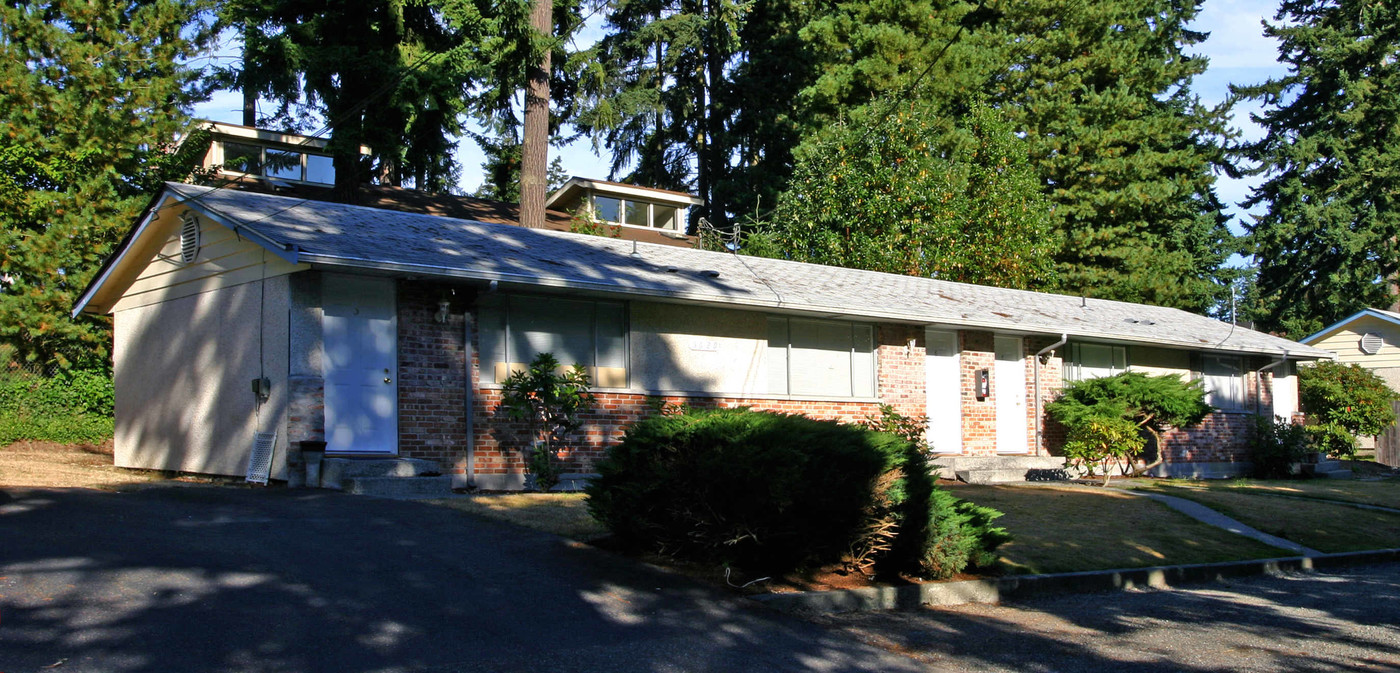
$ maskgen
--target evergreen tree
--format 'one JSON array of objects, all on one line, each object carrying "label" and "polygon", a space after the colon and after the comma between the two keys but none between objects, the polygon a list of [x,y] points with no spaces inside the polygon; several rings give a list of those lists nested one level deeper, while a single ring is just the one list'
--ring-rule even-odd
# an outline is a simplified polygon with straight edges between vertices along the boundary
[{"label": "evergreen tree", "polygon": [[[477,48],[496,26],[471,3],[451,3],[449,12],[426,2],[306,0],[231,0],[220,8],[220,27],[236,27],[245,39],[243,64],[224,70],[220,83],[229,88],[242,87],[277,103],[277,109],[259,123],[280,126],[299,133],[330,126],[329,150],[334,157],[337,193],[346,201],[355,201],[358,186],[373,181],[445,192],[459,176],[453,153],[470,97],[473,75],[482,67]],[[370,148],[370,156],[361,155],[361,146]]]},{"label": "evergreen tree", "polygon": [[[799,99],[816,128],[854,106],[868,105],[877,91],[900,91],[955,114],[979,96],[998,109],[1024,138],[1042,191],[1056,204],[1059,283],[1063,291],[1204,310],[1219,291],[1217,269],[1233,248],[1220,205],[1213,192],[1214,169],[1224,164],[1218,140],[1227,134],[1226,108],[1204,108],[1189,90],[1191,79],[1205,69],[1207,62],[1184,53],[1206,36],[1183,28],[1197,13],[1198,3],[1169,0],[1109,0],[1093,3],[1031,1],[987,6],[957,1],[848,3],[809,24],[802,33],[820,56],[819,75]],[[814,129],[803,142],[822,142]]]},{"label": "evergreen tree", "polygon": [[717,186],[726,179],[730,165],[730,145],[725,134],[729,112],[723,92],[727,72],[739,51],[738,37],[748,5],[731,0],[613,0],[608,17],[609,33],[594,47],[580,87],[586,103],[577,123],[584,132],[595,135],[613,155],[610,176],[646,186],[697,192],[707,205],[694,210],[693,216],[705,216],[717,224],[724,224],[729,214]]},{"label": "evergreen tree", "polygon": [[181,178],[201,148],[191,141],[180,154],[169,154],[178,134],[187,132],[190,106],[204,96],[195,71],[184,65],[204,50],[210,33],[197,21],[196,2],[185,0],[28,0],[0,4],[0,341],[24,360],[61,366],[106,366],[109,349],[108,322],[88,315],[72,321],[68,314],[91,277],[164,179]]},{"label": "evergreen tree", "polygon": [[1253,173],[1267,177],[1244,204],[1267,209],[1250,227],[1249,242],[1259,267],[1260,326],[1300,338],[1367,306],[1389,307],[1393,300],[1389,283],[1400,268],[1400,97],[1400,9],[1392,4],[1354,0],[1290,0],[1284,2],[1265,34],[1279,40],[1280,61],[1290,66],[1288,74],[1258,85],[1235,88],[1240,97],[1262,101],[1266,109],[1253,119],[1267,130],[1262,139],[1242,146],[1239,156],[1258,163]]},{"label": "evergreen tree", "polygon": [[[949,128],[946,118],[928,104],[902,105],[882,115],[875,106],[855,113],[850,121],[837,124],[799,154],[791,188],[780,197],[770,224],[748,240],[749,252],[818,263],[1022,289],[1040,288],[1053,278],[1051,209],[1026,161],[1025,145],[993,109],[977,104],[965,118]],[[945,147],[934,144],[939,138],[950,142]]]}]

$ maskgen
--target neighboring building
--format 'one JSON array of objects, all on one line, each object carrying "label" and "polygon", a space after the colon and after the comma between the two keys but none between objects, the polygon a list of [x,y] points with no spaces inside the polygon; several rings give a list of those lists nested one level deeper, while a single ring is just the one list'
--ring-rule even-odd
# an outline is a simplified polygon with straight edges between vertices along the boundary
[{"label": "neighboring building", "polygon": [[574,177],[548,197],[546,207],[572,213],[587,214],[597,221],[630,229],[650,229],[680,237],[685,234],[689,207],[703,205],[702,199],[686,193],[634,186],[620,183]]},{"label": "neighboring building", "polygon": [[[335,172],[323,138],[276,132],[218,122],[209,122],[212,141],[202,165],[231,188],[322,201],[334,201]],[[619,225],[598,232],[615,238],[694,248],[696,239],[685,234],[686,208],[703,203],[700,199],[685,193],[575,178],[548,197],[545,227],[559,232],[576,230],[575,214],[584,208],[598,214],[599,222]],[[449,194],[436,194],[386,185],[362,185],[359,204],[373,208],[435,215],[502,224],[519,224],[519,204]],[[362,153],[369,154],[371,149],[363,146]]]},{"label": "neighboring building", "polygon": [[[1391,389],[1400,392],[1400,313],[1386,310],[1367,308],[1301,340],[1306,344],[1334,353],[1338,361],[1349,364],[1356,364],[1371,371],[1384,380]],[[1394,428],[1377,438],[1361,438],[1362,448],[1375,448],[1377,462],[1400,468],[1400,428]]]},{"label": "neighboring building", "polygon": [[1334,353],[1338,361],[1349,364],[1357,364],[1372,371],[1384,380],[1393,389],[1400,392],[1400,313],[1384,310],[1368,308],[1358,312],[1324,329],[1301,340],[1302,343]]},{"label": "neighboring building", "polygon": [[[588,367],[596,386],[597,408],[585,416],[584,440],[566,458],[570,473],[585,475],[628,424],[649,413],[648,397],[656,396],[698,407],[742,405],[854,422],[875,413],[882,401],[909,415],[928,414],[934,450],[969,461],[1054,454],[1057,438],[1044,434],[1043,409],[1066,380],[1108,374],[1127,368],[1202,379],[1217,410],[1200,428],[1168,433],[1165,473],[1216,476],[1247,471],[1246,438],[1254,414],[1291,415],[1297,406],[1291,364],[1329,356],[1328,352],[1170,308],[1004,289],[233,190],[168,184],[84,292],[74,313],[114,314],[117,465],[242,475],[255,431],[277,432],[281,458],[289,441],[324,438],[332,455],[417,457],[436,460],[464,486],[519,488],[525,471],[512,426],[499,415],[502,377],[543,350]],[[248,383],[263,376],[271,380],[270,397],[259,404]]]}]

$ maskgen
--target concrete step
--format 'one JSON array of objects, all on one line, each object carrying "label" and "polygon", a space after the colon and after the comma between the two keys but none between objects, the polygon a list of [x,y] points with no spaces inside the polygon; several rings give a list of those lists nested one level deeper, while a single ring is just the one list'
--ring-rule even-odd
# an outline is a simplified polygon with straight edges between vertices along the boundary
[{"label": "concrete step", "polygon": [[1314,476],[1318,478],[1337,479],[1352,479],[1354,475],[1353,471],[1349,469],[1343,468],[1342,469],[1314,472]]},{"label": "concrete step", "polygon": [[993,468],[987,469],[978,468],[955,470],[956,478],[968,484],[987,484],[1062,481],[1069,479],[1069,475],[1061,468]]},{"label": "concrete step", "polygon": [[365,459],[357,458],[328,458],[323,460],[321,471],[321,486],[327,488],[341,488],[347,479],[363,477],[416,477],[423,474],[440,472],[438,464],[434,461],[410,458]]},{"label": "concrete step", "polygon": [[963,469],[1058,469],[1063,467],[1064,458],[1052,456],[979,456],[935,455],[931,462],[949,471],[955,471]]},{"label": "concrete step", "polygon": [[440,476],[417,476],[413,477],[395,476],[366,476],[349,477],[344,480],[343,490],[351,494],[400,499],[424,499],[448,497],[452,495],[452,477],[445,475]]}]

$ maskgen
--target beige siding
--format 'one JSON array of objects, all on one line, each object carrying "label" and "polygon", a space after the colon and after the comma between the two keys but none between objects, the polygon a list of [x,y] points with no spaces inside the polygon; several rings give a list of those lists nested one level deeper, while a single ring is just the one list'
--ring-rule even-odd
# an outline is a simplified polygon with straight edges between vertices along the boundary
[{"label": "beige siding", "polygon": [[233,230],[200,217],[201,235],[199,254],[191,264],[180,262],[180,231],[175,226],[160,251],[139,274],[112,309],[118,312],[256,281],[266,277],[282,276],[309,267],[303,264],[294,265],[267,251],[260,246],[239,237]]},{"label": "beige siding", "polygon": [[[115,464],[119,466],[231,475],[244,475],[255,431],[278,431],[273,477],[284,477],[287,440],[288,277],[279,277],[227,287],[118,311],[114,317],[114,351],[116,402]],[[255,404],[250,382],[262,373],[272,380],[272,398],[260,408]]]},{"label": "beige siding", "polygon": [[[1337,353],[1341,362],[1358,364],[1369,369],[1400,367],[1400,326],[1370,315],[1365,315],[1334,332],[1314,342],[1310,345]],[[1384,344],[1377,354],[1365,354],[1359,346],[1363,335],[1372,331],[1382,336]]]},{"label": "beige siding", "polygon": [[766,392],[767,370],[765,360],[767,341],[767,316],[763,313],[633,301],[631,305],[631,345],[632,389],[650,392],[698,392],[743,395],[761,395]]}]

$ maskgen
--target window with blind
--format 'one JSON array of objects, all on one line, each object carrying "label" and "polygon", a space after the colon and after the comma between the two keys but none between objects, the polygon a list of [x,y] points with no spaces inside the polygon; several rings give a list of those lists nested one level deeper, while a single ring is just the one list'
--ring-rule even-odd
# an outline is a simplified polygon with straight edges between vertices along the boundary
[{"label": "window with blind", "polygon": [[769,317],[768,359],[769,393],[799,396],[872,398],[876,395],[873,326],[866,324],[778,317]]},{"label": "window with blind", "polygon": [[1072,343],[1069,349],[1068,358],[1063,367],[1064,380],[1074,381],[1111,376],[1127,371],[1126,347],[1087,343]]},{"label": "window with blind", "polygon": [[512,371],[525,368],[540,353],[549,352],[564,366],[579,364],[588,369],[594,388],[627,388],[628,331],[625,305],[621,303],[518,295],[509,295],[484,302],[479,308],[479,336],[482,380],[488,383],[502,383]]},{"label": "window with blind", "polygon": [[1206,392],[1206,402],[1221,411],[1234,411],[1243,410],[1246,405],[1246,393],[1244,377],[1243,361],[1239,356],[1202,355],[1201,366],[1203,386]]}]

